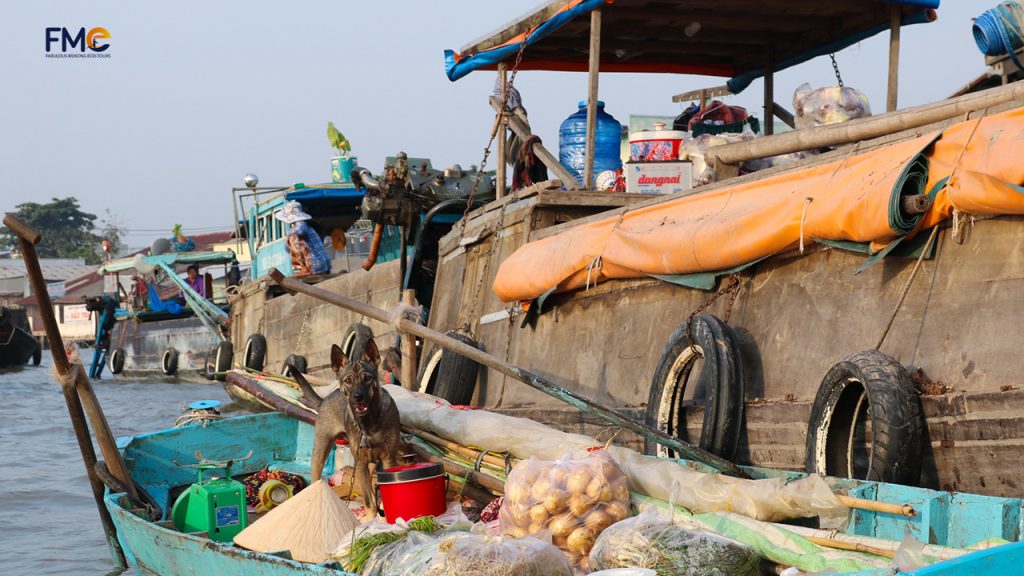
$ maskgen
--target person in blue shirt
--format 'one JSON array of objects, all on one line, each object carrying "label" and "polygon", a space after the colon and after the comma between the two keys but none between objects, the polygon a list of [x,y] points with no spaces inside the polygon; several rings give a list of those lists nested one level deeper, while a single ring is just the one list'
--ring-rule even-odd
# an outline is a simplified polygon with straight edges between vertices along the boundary
[{"label": "person in blue shirt", "polygon": [[287,240],[294,276],[317,275],[330,273],[331,267],[331,262],[321,239],[317,233],[308,222],[312,217],[303,211],[301,204],[296,201],[289,201],[274,215],[278,220],[291,225],[288,233]]}]

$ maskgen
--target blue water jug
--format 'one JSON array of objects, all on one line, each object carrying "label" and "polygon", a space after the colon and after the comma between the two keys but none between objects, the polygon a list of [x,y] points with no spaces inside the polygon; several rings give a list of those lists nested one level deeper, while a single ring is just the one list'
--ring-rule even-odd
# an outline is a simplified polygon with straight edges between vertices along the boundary
[{"label": "blue water jug", "polygon": [[[587,101],[580,101],[578,111],[566,119],[561,125],[559,133],[559,160],[576,178],[581,185],[584,181],[586,145]],[[621,168],[620,148],[621,142],[621,124],[604,110],[604,101],[597,101],[596,134],[593,171],[594,176],[605,170],[616,170]]]}]

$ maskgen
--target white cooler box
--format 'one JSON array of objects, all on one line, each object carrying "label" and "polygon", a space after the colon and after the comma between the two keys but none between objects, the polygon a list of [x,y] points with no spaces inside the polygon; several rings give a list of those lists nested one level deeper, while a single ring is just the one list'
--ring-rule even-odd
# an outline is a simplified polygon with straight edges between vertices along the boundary
[{"label": "white cooler box", "polygon": [[688,161],[632,162],[625,163],[626,193],[669,194],[690,190],[693,184],[692,163]]}]

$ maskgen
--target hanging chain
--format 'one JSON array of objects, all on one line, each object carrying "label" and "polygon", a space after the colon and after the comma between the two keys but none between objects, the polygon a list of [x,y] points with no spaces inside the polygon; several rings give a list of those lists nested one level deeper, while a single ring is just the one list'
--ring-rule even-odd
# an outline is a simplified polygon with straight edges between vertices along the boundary
[{"label": "hanging chain", "polygon": [[472,207],[474,198],[484,173],[487,160],[491,152],[491,148],[502,124],[506,113],[510,94],[526,45],[529,34],[528,32],[524,37],[519,49],[508,80],[503,86],[501,107],[499,113],[494,129],[491,134],[487,145],[484,150],[484,153],[468,198],[466,208],[464,212],[462,228],[464,233],[465,228],[466,218]]},{"label": "hanging chain", "polygon": [[725,314],[722,320],[728,323],[734,303],[739,293],[740,279],[739,273],[736,272],[725,278],[720,289],[705,302],[696,308],[686,320],[686,334],[688,343],[691,348],[695,347],[691,332],[691,328],[692,322],[695,316],[703,312],[713,304],[719,298],[727,294],[731,295]]},{"label": "hanging chain", "polygon": [[843,87],[844,85],[838,65],[834,53],[829,54],[831,61],[838,84],[839,87]]}]

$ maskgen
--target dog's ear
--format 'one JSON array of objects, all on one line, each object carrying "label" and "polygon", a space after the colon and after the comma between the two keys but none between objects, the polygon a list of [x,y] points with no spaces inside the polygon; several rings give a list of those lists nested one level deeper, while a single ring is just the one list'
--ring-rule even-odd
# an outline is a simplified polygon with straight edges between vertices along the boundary
[{"label": "dog's ear", "polygon": [[366,345],[364,352],[365,357],[375,366],[379,367],[381,361],[381,357],[379,349],[374,340],[370,339]]},{"label": "dog's ear", "polygon": [[338,373],[348,364],[349,360],[340,347],[334,344],[331,350],[331,365],[334,372]]}]

